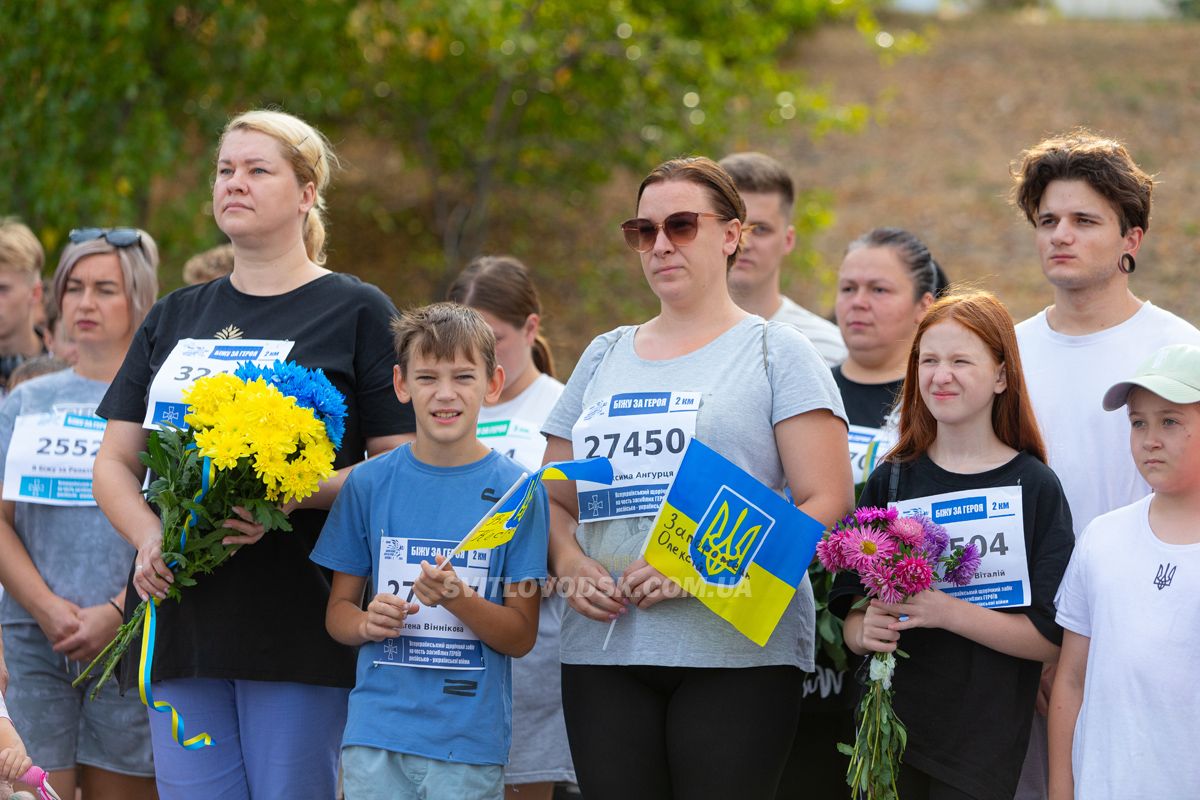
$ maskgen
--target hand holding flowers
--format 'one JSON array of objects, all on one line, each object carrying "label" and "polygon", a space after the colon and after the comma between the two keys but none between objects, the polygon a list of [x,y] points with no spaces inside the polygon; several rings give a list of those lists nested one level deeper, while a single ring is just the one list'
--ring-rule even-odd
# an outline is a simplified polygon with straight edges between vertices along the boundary
[{"label": "hand holding flowers", "polygon": [[[109,644],[73,683],[80,685],[101,661],[104,669],[92,689],[92,698],[109,677],[143,626],[149,604],[169,597],[181,601],[182,589],[196,584],[196,576],[212,572],[245,545],[257,542],[267,531],[292,529],[281,506],[315,493],[321,481],[333,475],[334,450],[341,445],[346,408],[341,395],[320,370],[310,371],[294,363],[276,362],[270,369],[244,363],[235,373],[218,373],[197,380],[183,395],[190,408],[185,418],[187,429],[169,427],[151,432],[139,460],[154,476],[145,494],[160,516],[161,529],[147,532],[136,554],[133,584],[143,601]],[[145,680],[149,665],[138,676]]]},{"label": "hand holding flowers", "polygon": [[870,651],[868,689],[861,702],[855,745],[839,745],[839,750],[851,758],[846,778],[853,798],[864,796],[870,800],[896,800],[896,780],[898,768],[908,734],[892,708],[892,684],[896,655],[906,657],[898,647],[901,631],[916,627],[945,627],[957,601],[940,591],[929,591],[939,579],[963,586],[971,582],[981,557],[973,543],[944,555],[950,540],[944,528],[921,516],[900,518],[896,510],[864,506],[829,529],[817,547],[817,557],[824,568],[831,573],[850,571],[857,575],[866,599],[855,607],[865,611],[859,632],[859,649]]}]

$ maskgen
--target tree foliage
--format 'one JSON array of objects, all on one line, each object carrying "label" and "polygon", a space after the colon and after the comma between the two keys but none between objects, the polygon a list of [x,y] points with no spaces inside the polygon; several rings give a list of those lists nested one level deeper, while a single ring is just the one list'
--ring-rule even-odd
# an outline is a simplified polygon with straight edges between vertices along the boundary
[{"label": "tree foliage", "polygon": [[540,187],[559,194],[560,202],[578,204],[580,193],[624,166],[640,173],[652,164],[681,153],[717,152],[732,133],[754,125],[803,121],[820,129],[861,123],[864,110],[839,108],[779,67],[780,52],[796,33],[851,10],[845,0],[692,0],[616,0],[582,3],[565,0],[474,0],[449,4],[435,0],[361,2],[350,16],[350,32],[362,49],[364,78],[384,101],[364,108],[363,118],[380,134],[399,142],[429,172],[436,225],[449,269],[477,252],[487,237],[496,187]]},{"label": "tree foliage", "polygon": [[0,195],[7,200],[2,212],[25,217],[52,251],[71,227],[84,224],[139,224],[155,233],[168,255],[180,259],[217,236],[206,209],[213,149],[223,121],[240,109],[276,104],[330,131],[364,130],[393,144],[421,174],[447,273],[487,244],[490,223],[513,190],[543,192],[563,206],[580,206],[587,192],[623,167],[638,173],[668,156],[694,152],[720,153],[730,138],[765,125],[806,124],[816,131],[862,123],[864,109],[838,107],[778,64],[794,35],[835,17],[863,13],[872,0],[473,0],[202,0],[175,4],[145,0],[47,0],[0,4]]},{"label": "tree foliage", "polygon": [[82,0],[0,3],[0,141],[0,197],[7,199],[2,212],[24,217],[52,251],[72,226],[98,224],[142,224],[180,255],[214,235],[211,222],[203,213],[216,137],[232,110],[274,103],[314,117],[334,116],[354,103],[353,86],[332,65],[339,63],[348,45],[344,35],[347,5],[309,0],[237,2],[209,0],[177,5],[153,0],[116,0],[100,4]]}]

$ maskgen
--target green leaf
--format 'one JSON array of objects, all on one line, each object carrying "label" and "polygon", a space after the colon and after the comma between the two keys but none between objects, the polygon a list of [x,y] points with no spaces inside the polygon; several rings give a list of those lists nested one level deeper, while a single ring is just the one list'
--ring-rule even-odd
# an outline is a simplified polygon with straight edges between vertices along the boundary
[{"label": "green leaf", "polygon": [[195,586],[196,582],[194,578],[181,574],[177,574],[175,577],[175,583],[180,586],[187,587]]}]

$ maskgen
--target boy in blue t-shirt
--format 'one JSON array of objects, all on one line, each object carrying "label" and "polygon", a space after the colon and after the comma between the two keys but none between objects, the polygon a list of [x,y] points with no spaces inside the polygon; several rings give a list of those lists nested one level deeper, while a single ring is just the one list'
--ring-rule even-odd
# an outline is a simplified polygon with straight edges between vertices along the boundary
[{"label": "boy in blue t-shirt", "polygon": [[[478,313],[464,306],[441,303],[404,313],[393,322],[397,359],[393,382],[399,400],[412,403],[417,420],[416,441],[356,466],[341,489],[310,558],[335,572],[325,622],[334,640],[359,647],[356,686],[351,692],[343,744],[344,787],[347,800],[374,798],[503,798],[503,773],[511,738],[511,659],[528,653],[536,638],[540,597],[539,581],[546,577],[547,520],[545,494],[541,485],[512,540],[494,549],[466,551],[444,566],[445,556],[523,473],[517,463],[491,450],[475,437],[480,405],[498,399],[505,376],[496,362],[494,334]],[[364,612],[362,604],[369,579],[372,597]]]}]

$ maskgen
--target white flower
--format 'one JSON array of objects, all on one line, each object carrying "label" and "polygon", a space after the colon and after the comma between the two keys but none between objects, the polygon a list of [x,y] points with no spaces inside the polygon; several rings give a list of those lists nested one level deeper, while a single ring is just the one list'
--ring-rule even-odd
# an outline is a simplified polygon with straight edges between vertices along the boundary
[{"label": "white flower", "polygon": [[869,676],[871,681],[876,682],[882,682],[884,690],[891,690],[891,680],[894,673],[895,662],[895,658],[893,654],[889,653],[887,654],[877,654],[871,659],[869,667]]}]

